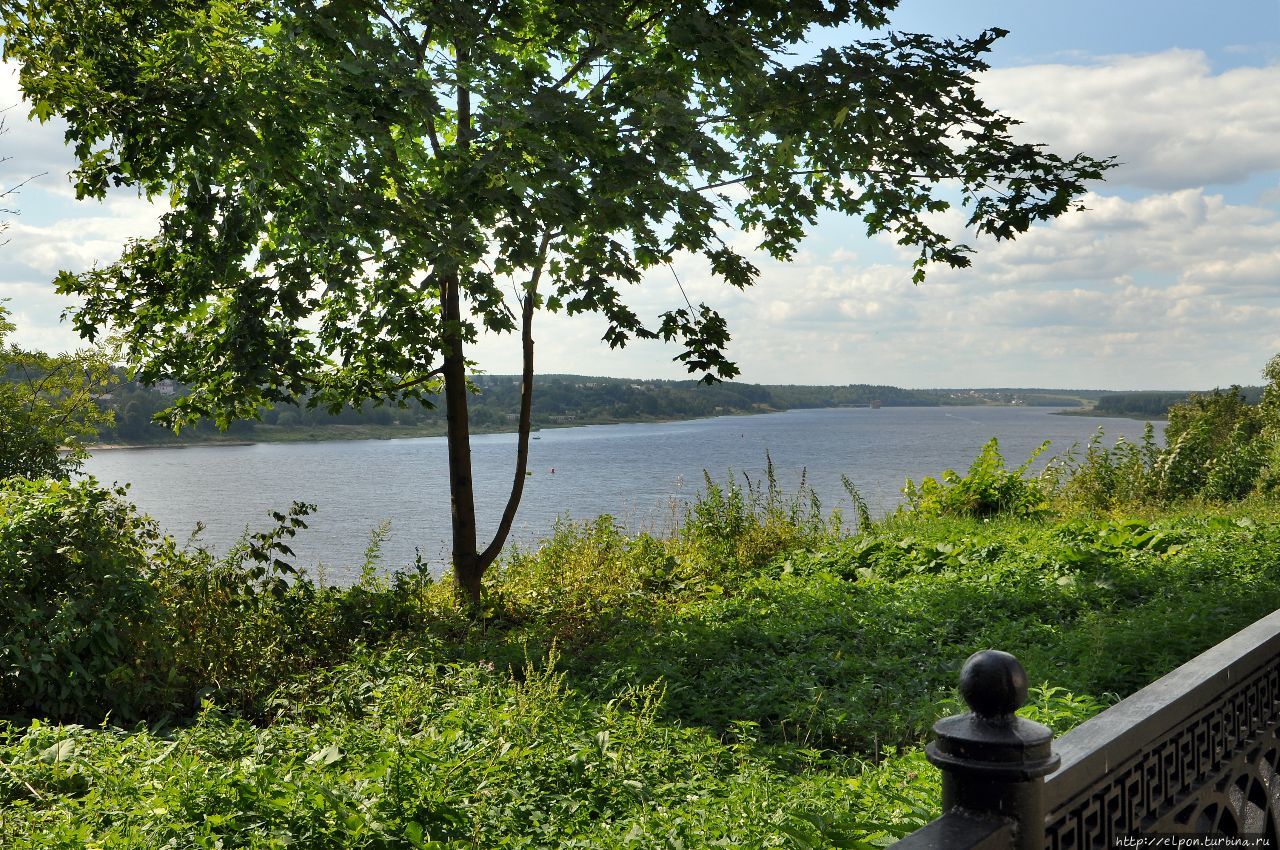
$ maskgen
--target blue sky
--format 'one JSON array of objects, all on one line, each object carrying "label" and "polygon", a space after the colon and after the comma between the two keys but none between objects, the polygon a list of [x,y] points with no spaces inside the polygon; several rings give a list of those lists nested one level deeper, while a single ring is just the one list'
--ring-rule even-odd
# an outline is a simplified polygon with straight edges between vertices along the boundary
[{"label": "blue sky", "polygon": [[[827,215],[787,266],[760,259],[763,274],[754,289],[739,294],[718,284],[692,259],[676,266],[690,294],[722,309],[735,336],[731,351],[749,381],[776,383],[890,383],[905,386],[1034,386],[1107,388],[1199,388],[1257,381],[1262,364],[1280,349],[1280,2],[1040,2],[905,0],[894,19],[896,29],[966,36],[995,25],[1011,31],[995,50],[980,86],[989,102],[1024,121],[1022,132],[1064,154],[1117,155],[1123,163],[1086,200],[1090,209],[1036,229],[1014,243],[974,242],[979,251],[968,271],[934,270],[923,286],[910,285],[910,255],[883,239],[867,240],[859,222]],[[0,260],[0,290],[19,322],[18,342],[51,350],[77,347],[75,335],[57,319],[65,305],[48,283],[59,269],[79,270],[114,258],[126,238],[151,232],[159,209],[125,193],[101,203],[75,203],[64,175],[71,165],[56,124],[32,125],[20,105],[6,113],[10,132],[0,138],[0,186],[47,171],[23,190]],[[638,377],[682,377],[668,347],[651,342],[612,352],[599,339],[604,326],[593,318],[549,316],[535,327],[539,370]],[[668,271],[628,293],[636,309],[655,313],[680,299]],[[518,345],[507,338],[482,340],[476,356],[481,369],[496,373],[518,372]],[[19,99],[12,68],[0,68],[0,107]],[[843,43],[868,35],[851,29],[830,38]],[[752,250],[751,234],[729,234],[734,243]],[[958,214],[943,223],[961,229]]]}]

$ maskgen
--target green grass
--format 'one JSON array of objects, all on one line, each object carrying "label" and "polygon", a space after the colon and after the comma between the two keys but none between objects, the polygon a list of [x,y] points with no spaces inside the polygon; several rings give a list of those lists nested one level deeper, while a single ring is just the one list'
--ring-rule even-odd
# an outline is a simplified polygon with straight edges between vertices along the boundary
[{"label": "green grass", "polygon": [[937,777],[918,749],[936,717],[959,710],[952,685],[968,654],[989,646],[1017,653],[1038,686],[1026,713],[1062,732],[1280,605],[1280,505],[1265,501],[1034,519],[895,516],[856,535],[844,534],[806,494],[784,499],[774,488],[710,484],[707,494],[672,538],[625,537],[610,520],[561,527],[540,549],[513,553],[498,568],[481,618],[458,609],[450,586],[417,573],[382,579],[371,569],[354,589],[323,588],[302,580],[283,590],[253,565],[178,558],[155,576],[179,697],[144,723],[121,728],[97,715],[76,726],[17,716],[0,725],[0,844],[6,847],[437,848],[540,847],[871,847],[913,830],[937,813]]}]

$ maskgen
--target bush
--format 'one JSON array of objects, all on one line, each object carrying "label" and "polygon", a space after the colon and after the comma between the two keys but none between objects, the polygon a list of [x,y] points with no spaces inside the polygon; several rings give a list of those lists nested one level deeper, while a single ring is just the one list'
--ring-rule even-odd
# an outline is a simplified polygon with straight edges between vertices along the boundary
[{"label": "bush", "polygon": [[1136,445],[1120,438],[1110,450],[1102,444],[1104,430],[1100,427],[1090,440],[1083,456],[1077,454],[1078,446],[1074,446],[1067,454],[1052,461],[1046,476],[1063,507],[1099,512],[1109,511],[1125,505],[1135,505],[1154,498],[1158,485],[1156,471],[1163,453],[1156,443],[1152,423],[1147,423],[1141,445]]},{"label": "bush", "polygon": [[982,518],[1000,515],[1031,517],[1043,514],[1047,509],[1046,495],[1039,481],[1026,478],[1026,471],[1049,444],[1047,440],[1016,470],[1008,471],[998,447],[998,442],[994,437],[984,445],[965,477],[949,469],[942,474],[941,481],[928,476],[918,485],[908,478],[903,491],[911,511],[925,517],[953,516]]},{"label": "bush", "polygon": [[1248,494],[1261,476],[1267,459],[1268,447],[1263,436],[1263,421],[1258,408],[1247,404],[1237,386],[1230,390],[1194,395],[1185,403],[1171,408],[1165,436],[1167,446],[1157,465],[1159,494],[1166,499],[1197,495],[1220,500],[1239,499]]},{"label": "bush", "polygon": [[379,573],[380,549],[388,528],[384,525],[372,533],[358,584],[345,588],[327,586],[283,560],[293,554],[287,542],[306,527],[305,517],[313,511],[312,505],[295,502],[288,512],[272,512],[275,528],[247,535],[221,559],[200,548],[183,557],[167,559],[157,570],[163,606],[175,628],[172,639],[175,666],[185,686],[181,703],[184,711],[194,710],[206,698],[249,717],[262,718],[274,712],[274,692],[296,676],[345,661],[359,644],[391,645],[403,638],[420,636],[431,608],[425,600],[434,583],[423,565],[385,577]]},{"label": "bush", "polygon": [[103,490],[92,480],[77,483],[12,478],[0,484],[0,713],[14,715],[33,714],[98,722],[108,713],[128,719],[165,703],[173,691],[157,591],[151,580],[153,559],[164,557],[165,544],[155,525],[123,500],[124,490]]},{"label": "bush", "polygon": [[837,510],[825,515],[815,491],[807,484],[807,475],[803,470],[796,492],[788,495],[779,487],[772,458],[767,453],[764,481],[753,481],[744,474],[745,488],[730,477],[722,487],[704,471],[704,489],[686,511],[673,548],[682,562],[692,566],[711,580],[728,585],[753,575],[774,556],[791,548],[813,546],[836,539],[843,533],[843,518]]}]

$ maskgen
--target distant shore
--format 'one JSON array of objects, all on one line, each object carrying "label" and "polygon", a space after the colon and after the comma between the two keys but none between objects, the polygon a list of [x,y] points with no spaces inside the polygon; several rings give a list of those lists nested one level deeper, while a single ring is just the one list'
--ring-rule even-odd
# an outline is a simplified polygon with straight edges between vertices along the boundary
[{"label": "distant shore", "polygon": [[[140,443],[113,442],[87,445],[90,452],[108,451],[183,448],[214,446],[246,446],[262,443],[275,443],[380,440],[444,437],[446,432],[443,422],[440,426],[352,425],[323,425],[282,427],[263,424],[256,425],[253,435],[206,435],[198,437]],[[869,409],[864,405],[838,405],[832,407],[814,408],[761,409],[752,411],[728,411],[707,416],[608,418],[603,417],[535,424],[534,431],[601,425],[646,424],[693,421],[724,416],[754,416],[809,409]],[[471,434],[502,434],[517,433],[516,428],[504,424],[495,426],[472,426]],[[884,407],[1017,407],[1023,405],[977,404],[955,405],[888,405]],[[1062,415],[1109,416],[1109,414],[1065,409],[1053,413]],[[1034,405],[1029,409],[1045,409],[1046,405]]]},{"label": "distant shore", "polygon": [[1162,415],[1118,413],[1107,411],[1101,411],[1092,408],[1079,410],[1067,409],[1056,411],[1054,415],[1092,417],[1098,418],[1127,419],[1138,421],[1167,421],[1167,414]]},{"label": "distant shore", "polygon": [[[256,425],[253,437],[223,437],[218,435],[133,444],[125,443],[94,444],[85,447],[91,451],[98,451],[196,447],[205,446],[245,446],[260,443],[314,442],[404,439],[442,437],[447,436],[445,426],[347,425],[320,425],[283,428],[269,425]],[[539,431],[595,425],[646,424],[686,421],[708,417],[650,417],[622,419],[598,418],[534,425],[533,434]],[[517,433],[517,428],[508,426],[473,426],[469,429],[471,434],[500,434]],[[722,413],[715,416],[750,416],[784,412],[770,409],[747,412]]]}]

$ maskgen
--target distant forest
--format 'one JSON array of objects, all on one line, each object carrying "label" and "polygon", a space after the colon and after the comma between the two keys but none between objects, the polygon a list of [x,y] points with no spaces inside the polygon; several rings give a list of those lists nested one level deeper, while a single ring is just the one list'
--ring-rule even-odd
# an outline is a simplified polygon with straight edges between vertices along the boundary
[{"label": "distant forest", "polygon": [[[1191,393],[1159,391],[1116,392],[1014,388],[910,390],[892,386],[859,384],[839,386],[771,385],[730,382],[707,386],[694,381],[643,380],[545,374],[536,378],[532,424],[537,428],[609,423],[655,421],[782,411],[790,409],[881,406],[885,407],[1004,404],[1072,408],[1078,413],[1141,418],[1165,417],[1170,406],[1186,400]],[[269,440],[295,440],[432,435],[445,433],[444,398],[438,398],[436,408],[365,405],[363,410],[348,408],[336,414],[303,405],[282,405],[262,411],[260,422],[236,422],[224,433],[207,422],[185,429],[180,436],[152,421],[154,415],[169,406],[184,388],[168,381],[148,387],[124,381],[102,403],[115,411],[115,425],[103,430],[98,441],[107,444],[143,445],[182,442]],[[478,392],[468,399],[472,427],[477,433],[515,430],[520,393],[519,376],[482,375],[472,378]],[[1239,388],[1250,404],[1261,399],[1261,387]]]},{"label": "distant forest", "polygon": [[[539,428],[606,423],[684,419],[809,408],[1016,404],[1035,406],[1080,407],[1096,400],[1101,393],[1084,391],[998,389],[994,390],[947,389],[909,390],[891,386],[862,384],[839,386],[768,385],[728,382],[707,386],[694,381],[641,380],[545,374],[535,380],[533,426]],[[336,414],[303,405],[280,405],[262,412],[260,422],[238,422],[223,434],[207,422],[184,430],[180,436],[152,422],[152,416],[170,405],[184,388],[169,381],[150,387],[124,381],[103,403],[115,410],[115,425],[101,432],[100,443],[129,445],[214,440],[275,440],[418,435],[444,433],[445,405],[442,397],[435,408],[366,405],[363,410],[347,408]],[[482,375],[472,378],[478,392],[469,398],[470,423],[476,432],[510,431],[515,429],[520,392],[519,376]]]},{"label": "distant forest", "polygon": [[[1169,408],[1188,399],[1192,393],[1185,392],[1144,391],[1136,392],[1105,393],[1098,397],[1094,410],[1100,414],[1127,417],[1163,417],[1167,415]],[[1261,399],[1263,388],[1260,386],[1234,387],[1251,404],[1257,404]]]}]

